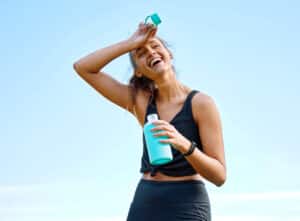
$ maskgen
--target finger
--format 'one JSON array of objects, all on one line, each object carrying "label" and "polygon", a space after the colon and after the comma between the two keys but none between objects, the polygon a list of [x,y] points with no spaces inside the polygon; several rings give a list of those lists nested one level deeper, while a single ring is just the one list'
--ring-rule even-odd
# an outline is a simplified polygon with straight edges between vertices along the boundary
[{"label": "finger", "polygon": [[144,27],[144,26],[143,22],[140,22],[138,26],[138,30],[139,32],[143,31]]},{"label": "finger", "polygon": [[152,135],[156,137],[163,136],[172,137],[172,133],[168,131],[165,131],[161,132],[155,133]]},{"label": "finger", "polygon": [[146,33],[148,30],[147,24],[146,26],[144,23],[140,23],[139,28],[143,33]]},{"label": "finger", "polygon": [[163,139],[158,141],[161,143],[165,143],[172,144],[173,139]]},{"label": "finger", "polygon": [[143,24],[140,29],[141,33],[146,33],[146,28]]},{"label": "finger", "polygon": [[153,124],[157,125],[162,124],[170,124],[166,121],[162,120],[157,120],[153,121]]},{"label": "finger", "polygon": [[150,23],[145,23],[147,24],[143,24],[147,27],[150,28],[154,26],[154,25]]},{"label": "finger", "polygon": [[170,129],[165,125],[160,125],[162,126],[158,126],[151,129],[151,131],[165,130],[166,130]]},{"label": "finger", "polygon": [[152,24],[146,24],[147,35],[150,36],[152,32],[156,29],[156,26]]},{"label": "finger", "polygon": [[151,29],[150,36],[150,37],[154,37],[155,36],[157,32],[157,28],[155,27],[152,31]]},{"label": "finger", "polygon": [[177,131],[175,127],[171,124],[167,122],[163,121],[158,122],[156,121],[152,123],[157,126],[151,129],[154,130],[158,130],[163,129],[175,132],[176,131]]}]

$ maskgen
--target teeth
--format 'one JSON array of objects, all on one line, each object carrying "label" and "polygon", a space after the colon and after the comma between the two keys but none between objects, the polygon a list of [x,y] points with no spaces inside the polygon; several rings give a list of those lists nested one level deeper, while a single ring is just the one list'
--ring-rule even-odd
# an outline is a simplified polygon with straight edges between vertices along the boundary
[{"label": "teeth", "polygon": [[162,61],[161,60],[160,58],[154,58],[150,63],[150,67],[153,67],[154,63],[158,61]]}]

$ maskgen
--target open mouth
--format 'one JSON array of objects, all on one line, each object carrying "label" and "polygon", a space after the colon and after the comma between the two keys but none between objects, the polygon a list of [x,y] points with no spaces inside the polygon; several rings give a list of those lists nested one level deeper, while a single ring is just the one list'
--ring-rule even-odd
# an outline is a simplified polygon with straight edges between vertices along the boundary
[{"label": "open mouth", "polygon": [[149,66],[152,68],[156,66],[158,64],[162,62],[162,59],[160,58],[155,58],[151,60]]}]

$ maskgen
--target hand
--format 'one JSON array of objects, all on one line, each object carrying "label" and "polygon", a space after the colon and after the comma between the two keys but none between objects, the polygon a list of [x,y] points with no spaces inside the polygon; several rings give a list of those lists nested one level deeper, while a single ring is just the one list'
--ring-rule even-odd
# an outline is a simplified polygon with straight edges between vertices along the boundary
[{"label": "hand", "polygon": [[[169,138],[160,140],[161,141],[159,142],[172,144],[173,147],[179,151],[183,153],[186,153],[190,146],[191,145],[191,141],[190,141],[186,138],[179,132],[178,132],[174,126],[167,122],[163,120],[157,120],[152,123],[157,126],[150,130],[153,132],[155,137],[162,136],[166,136]],[[164,131],[159,131],[162,130]]]},{"label": "hand", "polygon": [[141,22],[138,27],[138,28],[134,34],[127,40],[135,45],[135,48],[137,48],[144,44],[149,40],[147,39],[154,37],[157,31],[157,27],[155,25],[151,24],[145,24],[142,22]]}]

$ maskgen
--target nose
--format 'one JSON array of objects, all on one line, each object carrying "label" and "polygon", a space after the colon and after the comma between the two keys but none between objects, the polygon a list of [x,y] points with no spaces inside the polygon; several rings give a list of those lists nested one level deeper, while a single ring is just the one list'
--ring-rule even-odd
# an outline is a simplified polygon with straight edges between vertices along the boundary
[{"label": "nose", "polygon": [[156,52],[152,47],[148,47],[147,50],[149,55],[152,55],[156,53]]},{"label": "nose", "polygon": [[151,54],[155,52],[155,50],[150,47],[148,47],[148,51],[150,55]]}]

